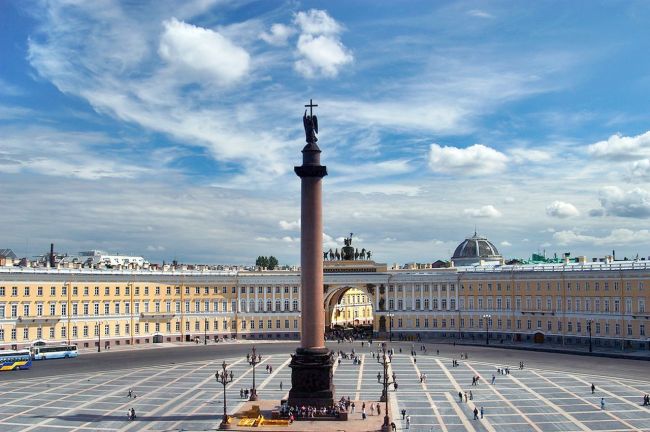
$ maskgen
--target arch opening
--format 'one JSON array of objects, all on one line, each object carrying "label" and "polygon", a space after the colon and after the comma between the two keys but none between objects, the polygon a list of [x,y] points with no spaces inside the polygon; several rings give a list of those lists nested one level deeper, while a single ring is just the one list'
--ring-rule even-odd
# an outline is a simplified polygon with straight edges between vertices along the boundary
[{"label": "arch opening", "polygon": [[367,337],[371,336],[373,331],[374,299],[373,290],[374,286],[362,285],[364,286],[354,286],[347,285],[336,287],[327,287],[324,300],[326,335],[333,337]]}]

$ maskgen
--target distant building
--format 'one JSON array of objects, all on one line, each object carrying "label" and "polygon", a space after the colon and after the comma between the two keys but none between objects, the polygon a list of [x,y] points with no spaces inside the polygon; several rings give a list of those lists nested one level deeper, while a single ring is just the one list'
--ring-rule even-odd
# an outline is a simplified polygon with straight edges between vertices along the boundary
[{"label": "distant building", "polygon": [[503,265],[504,259],[499,253],[497,249],[487,238],[480,236],[475,232],[473,236],[467,238],[458,245],[451,259],[454,266],[487,265]]},{"label": "distant building", "polygon": [[14,252],[10,249],[0,249],[0,266],[13,265],[13,262],[17,257]]}]

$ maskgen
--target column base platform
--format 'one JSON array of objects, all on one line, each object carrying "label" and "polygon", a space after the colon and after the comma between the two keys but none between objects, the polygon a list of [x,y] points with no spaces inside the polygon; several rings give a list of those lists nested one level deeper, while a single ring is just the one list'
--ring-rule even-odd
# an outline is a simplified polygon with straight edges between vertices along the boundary
[{"label": "column base platform", "polygon": [[292,387],[289,393],[288,402],[289,406],[301,406],[328,407],[334,405],[335,388],[333,382],[333,367],[334,361],[333,357],[327,348],[318,348],[312,349],[298,348],[292,358],[291,362],[289,366],[292,370]]}]

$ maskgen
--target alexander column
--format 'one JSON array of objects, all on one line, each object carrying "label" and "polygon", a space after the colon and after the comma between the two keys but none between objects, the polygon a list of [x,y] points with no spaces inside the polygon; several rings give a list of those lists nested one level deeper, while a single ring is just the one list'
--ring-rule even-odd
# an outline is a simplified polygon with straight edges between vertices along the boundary
[{"label": "alexander column", "polygon": [[302,149],[303,165],[294,168],[295,172],[301,179],[301,312],[302,316],[301,333],[301,343],[290,363],[292,370],[292,387],[289,393],[289,405],[332,406],[334,401],[333,370],[333,358],[325,346],[324,333],[325,323],[323,289],[323,269],[322,246],[323,231],[322,214],[322,178],[327,175],[327,167],[320,164],[320,150],[317,144],[318,122],[313,112],[314,105],[310,99],[308,116],[306,109],[303,119],[307,145]]}]

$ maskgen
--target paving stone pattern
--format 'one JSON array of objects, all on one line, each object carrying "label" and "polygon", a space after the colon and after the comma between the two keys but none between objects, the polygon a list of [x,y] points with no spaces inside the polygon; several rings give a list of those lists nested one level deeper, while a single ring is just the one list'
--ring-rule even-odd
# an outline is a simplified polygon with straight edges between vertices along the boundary
[{"label": "paving stone pattern", "polygon": [[[395,354],[391,365],[399,386],[392,404],[393,411],[405,409],[410,417],[410,431],[496,431],[500,432],[557,431],[650,431],[650,408],[642,406],[642,394],[650,392],[650,382],[536,369],[519,370],[513,366],[510,375],[495,374],[497,365],[461,360],[458,367],[451,367],[451,359],[418,353],[415,358],[405,354]],[[64,375],[40,379],[28,379],[29,371],[23,371],[25,379],[0,384],[0,431],[16,432],[119,431],[191,431],[214,430],[223,411],[223,386],[217,383],[213,375],[223,360],[206,361],[74,375]],[[353,365],[351,360],[343,360],[335,369],[336,396],[349,396],[354,400],[377,401],[381,391],[376,376],[380,368],[370,351],[359,348],[362,365]],[[255,369],[258,392],[263,399],[279,399],[287,396],[291,381],[288,355],[270,355]],[[240,389],[252,386],[252,370],[243,359],[229,359],[235,380],[227,389],[229,412],[233,412],[241,406]],[[474,421],[472,412],[475,406],[484,408],[484,419]],[[459,402],[458,392],[473,392],[473,401]],[[127,408],[136,409],[137,420],[127,421]],[[406,424],[398,414],[395,418],[399,430],[406,430]],[[471,378],[476,375],[483,377],[479,386],[471,386]],[[131,387],[138,398],[129,399],[126,394]],[[420,373],[427,373],[427,382],[420,382]],[[593,396],[590,389],[591,381],[598,387]],[[267,363],[273,366],[272,374],[265,371]],[[600,407],[601,397],[605,398],[605,410]],[[496,384],[490,385],[492,374],[496,375]],[[354,415],[360,417],[361,406]]]}]

